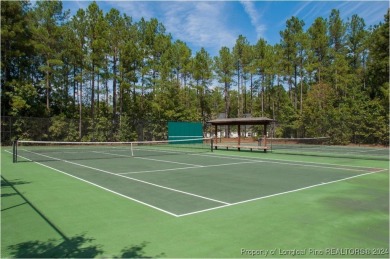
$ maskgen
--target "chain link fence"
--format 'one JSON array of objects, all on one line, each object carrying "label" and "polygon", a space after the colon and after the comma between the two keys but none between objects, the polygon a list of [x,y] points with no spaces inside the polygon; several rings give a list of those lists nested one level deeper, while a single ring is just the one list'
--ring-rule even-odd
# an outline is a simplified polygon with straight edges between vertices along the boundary
[{"label": "chain link fence", "polygon": [[1,146],[11,145],[13,140],[19,139],[41,141],[47,140],[52,141],[135,141],[158,140],[165,140],[168,136],[167,121],[152,121],[134,120],[125,116],[121,117],[117,123],[102,117],[94,120],[86,120],[81,122],[81,130],[79,121],[74,119],[70,119],[60,116],[49,118],[21,117],[1,116]]},{"label": "chain link fence", "polygon": [[[139,141],[168,140],[168,125],[167,121],[152,121],[133,119],[125,115],[119,117],[118,121],[115,122],[104,117],[97,118],[93,121],[89,119],[84,120],[80,123],[78,119],[70,119],[63,116],[57,116],[49,118],[23,117],[1,116],[1,145],[12,145],[12,141],[18,139],[25,140],[46,141]],[[208,126],[204,124],[203,128],[205,132],[204,136],[209,135],[210,130]]]}]

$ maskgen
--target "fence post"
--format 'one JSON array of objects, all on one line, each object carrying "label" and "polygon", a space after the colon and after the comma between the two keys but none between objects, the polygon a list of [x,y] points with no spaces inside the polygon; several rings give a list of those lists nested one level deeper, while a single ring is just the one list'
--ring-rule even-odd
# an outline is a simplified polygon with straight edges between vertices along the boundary
[{"label": "fence post", "polygon": [[14,140],[13,143],[13,163],[17,163],[17,144],[18,146],[17,140]]}]

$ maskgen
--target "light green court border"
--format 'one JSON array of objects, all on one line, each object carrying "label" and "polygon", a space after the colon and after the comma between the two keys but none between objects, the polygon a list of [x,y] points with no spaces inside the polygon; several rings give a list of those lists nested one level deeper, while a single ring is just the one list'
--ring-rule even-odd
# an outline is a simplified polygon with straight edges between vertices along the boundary
[{"label": "light green court border", "polygon": [[[243,249],[276,251],[280,253],[272,256],[287,258],[282,253],[289,249],[306,249],[306,254],[294,257],[340,257],[340,253],[319,255],[310,254],[314,248],[324,253],[331,248],[357,248],[368,249],[371,255],[342,255],[342,257],[378,257],[387,258],[389,254],[380,254],[388,249],[389,233],[388,229],[389,223],[388,205],[389,201],[389,175],[386,171],[334,184],[242,205],[181,218],[174,218],[98,189],[66,176],[62,176],[32,164],[26,164],[15,170],[10,161],[12,157],[3,153],[2,162],[2,174],[8,180],[21,183],[14,186],[36,207],[68,237],[64,241],[37,213],[28,206],[22,205],[2,212],[2,257],[19,256],[96,257],[133,256],[170,257],[253,257],[249,255],[240,253]],[[352,160],[352,165],[367,167],[388,168],[386,162]],[[17,195],[2,197],[2,210],[9,203],[21,204]],[[297,160],[296,156],[288,158],[272,155],[270,159]],[[331,164],[345,164],[343,159],[332,159]],[[330,158],[323,160],[316,158],[314,162],[329,162]],[[1,193],[12,192],[4,186]],[[299,156],[301,161],[308,158]]]}]

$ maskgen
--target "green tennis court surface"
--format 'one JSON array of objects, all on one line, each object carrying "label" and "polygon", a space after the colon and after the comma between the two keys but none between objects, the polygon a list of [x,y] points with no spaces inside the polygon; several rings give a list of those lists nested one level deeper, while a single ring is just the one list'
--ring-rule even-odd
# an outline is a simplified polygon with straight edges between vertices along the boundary
[{"label": "green tennis court surface", "polygon": [[[45,239],[39,233],[41,228],[29,226],[22,227],[19,234],[12,233],[13,220],[24,222],[34,217],[43,222],[56,238],[49,250],[56,255],[80,257],[77,253],[64,255],[58,249],[64,241],[69,243],[75,234],[82,242],[81,246],[98,243],[104,244],[85,256],[122,256],[133,251],[130,257],[151,256],[184,257],[235,257],[248,256],[239,249],[266,249],[319,248],[321,252],[328,248],[343,246],[372,249],[377,248],[388,249],[388,170],[386,161],[367,161],[343,158],[330,160],[325,158],[313,158],[272,154],[224,151],[212,152],[190,152],[153,148],[139,156],[132,154],[127,147],[103,149],[97,146],[92,149],[72,148],[57,150],[51,147],[37,149],[19,148],[19,162],[13,165],[9,149],[3,150],[2,167],[2,231],[8,238],[2,241],[2,256],[13,256],[23,252],[38,253],[31,242],[29,249],[22,247],[28,242]],[[308,249],[306,256],[315,257]],[[182,239],[188,240],[182,249]],[[389,256],[385,251],[377,256]],[[168,237],[179,243],[170,243]],[[281,249],[278,257],[283,256]]]},{"label": "green tennis court surface", "polygon": [[[270,152],[278,154],[300,155],[318,157],[353,158],[367,160],[379,160],[388,161],[389,157],[389,148],[383,147],[350,145],[348,146],[336,146],[327,144],[326,142],[328,138],[289,139],[276,139],[269,140],[268,144]],[[258,142],[252,142],[244,144],[247,146],[254,146],[258,145]],[[224,142],[228,145],[230,144],[234,145],[237,142]]]}]

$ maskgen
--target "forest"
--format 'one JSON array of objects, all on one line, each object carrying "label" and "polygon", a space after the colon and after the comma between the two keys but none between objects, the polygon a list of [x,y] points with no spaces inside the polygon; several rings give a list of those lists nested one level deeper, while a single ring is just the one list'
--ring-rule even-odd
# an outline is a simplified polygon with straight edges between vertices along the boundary
[{"label": "forest", "polygon": [[63,10],[62,1],[38,1],[33,5],[27,1],[1,1],[1,89],[2,144],[16,137],[35,140],[100,141],[121,141],[162,139],[166,137],[166,121],[197,121],[205,124],[208,120],[223,117],[229,118],[249,116],[274,118],[278,124],[272,136],[288,138],[330,137],[330,144],[364,144],[389,145],[389,10],[383,10],[383,22],[367,28],[364,19],[355,14],[343,21],[339,10],[333,9],[329,17],[318,17],[310,26],[298,17],[292,17],[286,21],[284,30],[280,31],[280,42],[273,45],[261,38],[253,46],[244,35],[238,36],[233,47],[222,47],[214,58],[203,47],[194,54],[184,41],[174,39],[161,22],[155,19],[135,21],[115,8],[105,13],[96,2],[91,2],[86,9],[80,9],[72,16],[69,11]]}]

